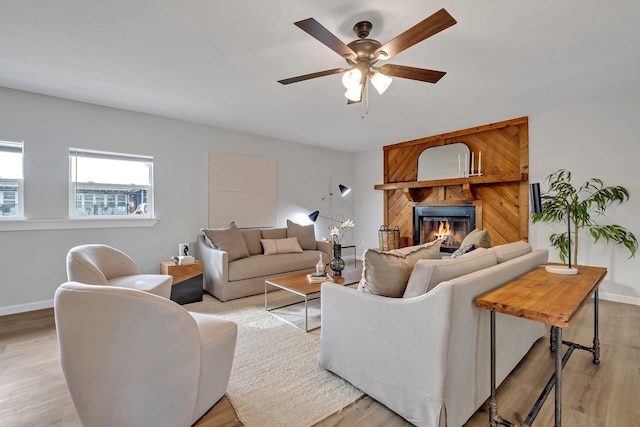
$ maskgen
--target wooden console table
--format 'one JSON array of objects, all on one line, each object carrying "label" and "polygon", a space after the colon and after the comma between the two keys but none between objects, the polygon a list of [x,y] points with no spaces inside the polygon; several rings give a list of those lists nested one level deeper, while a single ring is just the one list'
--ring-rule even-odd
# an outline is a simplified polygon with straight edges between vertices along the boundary
[{"label": "wooden console table", "polygon": [[[555,354],[555,371],[531,411],[522,425],[530,427],[550,392],[551,388],[555,388],[555,426],[560,427],[562,415],[562,369],[575,349],[585,350],[593,353],[593,364],[599,364],[600,348],[598,334],[598,287],[607,273],[606,267],[575,266],[579,269],[577,275],[563,275],[548,273],[542,266],[476,299],[476,306],[491,311],[491,374],[490,427],[499,425],[512,426],[515,425],[499,416],[496,397],[496,365],[495,312],[502,313],[544,323],[551,326],[551,339],[550,348]],[[562,329],[567,328],[571,325],[592,294],[594,295],[594,330],[593,347],[588,347],[562,340]],[[562,356],[562,344],[569,346],[567,352]]]}]

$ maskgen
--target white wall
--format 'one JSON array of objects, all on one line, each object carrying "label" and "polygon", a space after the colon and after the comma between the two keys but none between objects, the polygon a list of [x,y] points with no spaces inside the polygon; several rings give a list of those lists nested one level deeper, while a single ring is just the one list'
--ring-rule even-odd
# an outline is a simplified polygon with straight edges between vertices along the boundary
[{"label": "white wall", "polygon": [[[574,105],[551,108],[529,116],[530,165],[530,182],[540,182],[543,190],[547,188],[544,178],[561,168],[572,172],[574,185],[579,186],[590,178],[601,178],[607,186],[623,185],[631,194],[630,200],[619,206],[615,205],[608,209],[604,217],[595,216],[591,218],[601,224],[620,224],[640,238],[640,182],[635,175],[639,172],[640,154],[640,119],[640,92],[622,96],[587,100]],[[604,299],[640,305],[640,253],[635,257],[629,259],[629,254],[623,246],[600,242],[596,245],[587,230],[579,234],[579,244],[578,263],[608,267],[608,274],[600,289],[600,296]],[[550,249],[550,260],[559,261],[556,251],[547,243],[550,233],[561,232],[567,225],[530,224],[530,241],[534,247],[545,247]]]},{"label": "white wall", "polygon": [[[640,239],[640,181],[636,176],[640,170],[640,93],[633,93],[623,96],[586,100],[570,105],[541,107],[538,111],[518,111],[513,116],[495,120],[504,120],[529,115],[529,126],[530,182],[541,182],[543,191],[548,187],[544,184],[545,177],[561,168],[573,171],[574,183],[579,184],[592,177],[604,179],[606,185],[623,185],[630,191],[631,199],[622,205],[610,208],[605,218],[594,218],[602,224],[618,224],[627,228]],[[617,245],[594,244],[589,234],[585,232],[579,235],[579,263],[608,267],[608,274],[600,289],[600,298],[640,305],[640,252],[636,257],[629,259],[625,248]],[[382,149],[357,153],[355,157],[355,180],[359,193],[355,206],[356,218],[364,227],[357,227],[356,238],[369,247],[378,247],[377,236],[372,233],[382,223],[383,213],[382,197],[374,194],[373,185],[382,183]],[[565,230],[566,225],[530,224],[529,240],[534,248],[546,248],[550,250],[550,261],[559,261],[556,251],[548,244],[548,235]],[[391,144],[403,141],[388,141]]]},{"label": "white wall", "polygon": [[359,260],[366,248],[379,248],[378,231],[384,220],[384,192],[380,190],[374,190],[374,184],[383,184],[383,149],[379,148],[355,154],[354,177],[354,214],[357,222],[354,231],[354,242],[357,246]]},{"label": "white wall", "polygon": [[[156,212],[161,219],[155,226],[142,228],[0,231],[0,315],[50,306],[55,288],[66,279],[65,256],[71,246],[91,242],[105,243],[118,247],[132,256],[144,272],[158,272],[158,263],[176,254],[178,242],[192,241],[207,221],[207,152],[213,150],[275,158],[278,163],[278,226],[284,226],[287,218],[303,223],[308,212],[318,209],[326,216],[330,203],[320,199],[330,192],[329,179],[333,181],[333,192],[337,194],[337,184],[345,184],[354,190],[345,198],[334,196],[334,211],[354,219],[356,226],[344,241],[358,245],[358,257],[367,247],[378,247],[377,230],[383,222],[383,193],[372,188],[383,181],[383,154],[381,148],[353,154],[323,149],[142,114],[69,101],[0,88],[0,139],[24,141],[29,160],[25,167],[26,214],[32,219],[64,219],[67,215],[67,152],[69,145],[154,155],[155,160]],[[530,132],[530,182],[543,181],[548,174],[560,168],[571,169],[577,183],[591,177],[603,178],[608,185],[623,185],[631,191],[631,201],[612,209],[605,221],[625,226],[640,238],[640,183],[635,177],[640,151],[638,140],[640,133],[640,93],[599,99],[557,107],[547,106],[537,111],[520,111],[505,119],[528,115]],[[640,256],[630,259],[622,248],[603,244],[593,245],[586,234],[581,237],[579,263],[606,266],[610,271],[600,291],[603,298],[640,305],[640,284],[636,278],[640,272]],[[559,260],[548,242],[548,235],[565,227],[537,224],[530,226],[530,241],[534,247],[551,249],[551,260]],[[319,219],[316,228],[317,237],[327,236],[326,221]]]},{"label": "white wall", "polygon": [[[121,249],[134,259],[142,272],[158,273],[159,263],[178,253],[177,245],[182,242],[193,242],[201,227],[207,226],[207,157],[209,149],[277,159],[278,191],[277,214],[278,226],[285,226],[287,218],[308,222],[306,214],[316,209],[323,211],[329,206],[320,199],[329,192],[329,178],[333,179],[337,190],[338,183],[353,187],[352,154],[282,141],[148,115],[0,88],[0,139],[25,142],[25,216],[29,219],[66,219],[68,214],[68,146],[147,154],[154,156],[156,214],[161,220],[151,227],[98,229],[61,229],[14,231],[0,231],[0,315],[51,306],[55,288],[66,280],[65,255],[72,246],[87,243],[104,243]],[[349,197],[338,201],[334,199],[334,209],[353,217],[353,201]],[[316,231],[318,237],[328,234],[318,225]]]}]

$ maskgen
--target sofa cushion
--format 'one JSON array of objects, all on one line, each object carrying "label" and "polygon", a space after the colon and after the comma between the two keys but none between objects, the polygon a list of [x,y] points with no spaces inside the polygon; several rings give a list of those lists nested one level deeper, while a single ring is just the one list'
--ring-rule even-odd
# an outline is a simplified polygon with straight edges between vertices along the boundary
[{"label": "sofa cushion", "polygon": [[434,259],[439,257],[441,239],[425,244],[386,252],[368,248],[364,253],[362,278],[357,289],[365,292],[390,297],[401,297],[405,291],[409,278],[416,262],[421,259]]},{"label": "sofa cushion", "polygon": [[244,239],[235,224],[235,222],[231,222],[228,226],[220,228],[206,228],[200,229],[204,234],[214,248],[227,252],[229,262],[242,258],[249,257],[249,253]]},{"label": "sofa cushion", "polygon": [[461,241],[460,247],[464,247],[466,246],[473,245],[477,248],[491,248],[491,239],[490,235],[487,230],[480,230],[476,228],[466,235],[462,242]]},{"label": "sofa cushion", "polygon": [[314,225],[312,224],[304,226],[295,223],[287,219],[287,237],[296,237],[300,246],[303,250],[316,250],[317,248]]},{"label": "sofa cushion", "polygon": [[322,252],[309,250],[299,253],[295,253],[271,255],[257,255],[242,259],[237,260],[229,264],[229,282],[260,277],[268,277],[292,272],[302,270],[309,270],[314,269],[319,257]]},{"label": "sofa cushion", "polygon": [[296,237],[290,237],[292,238],[276,239],[261,239],[261,243],[263,247],[264,255],[270,255],[292,253],[297,253],[304,252],[300,246]]},{"label": "sofa cushion", "polygon": [[496,256],[492,251],[485,248],[478,248],[472,252],[454,259],[418,260],[409,278],[403,298],[410,298],[421,295],[429,291],[442,282],[486,268],[493,266],[497,264]]},{"label": "sofa cushion", "polygon": [[248,251],[250,255],[256,255],[262,253],[262,245],[260,241],[262,237],[261,230],[259,229],[241,229],[240,231],[245,241]]},{"label": "sofa cushion", "polygon": [[526,254],[532,252],[532,248],[530,244],[524,241],[519,241],[496,246],[490,249],[495,253],[498,264]]},{"label": "sofa cushion", "polygon": [[287,229],[285,228],[273,228],[269,229],[262,229],[261,231],[262,239],[282,239],[287,237],[286,232],[287,234]]}]

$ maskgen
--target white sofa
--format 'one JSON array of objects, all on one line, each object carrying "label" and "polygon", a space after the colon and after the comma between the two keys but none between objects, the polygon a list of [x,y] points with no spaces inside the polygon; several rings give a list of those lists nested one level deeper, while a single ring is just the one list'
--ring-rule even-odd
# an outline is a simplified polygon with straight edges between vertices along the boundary
[{"label": "white sofa", "polygon": [[[490,395],[490,313],[476,307],[474,303],[477,297],[547,262],[548,254],[546,250],[532,251],[503,262],[500,246],[489,250],[497,256],[495,265],[440,283],[428,292],[409,298],[389,298],[330,283],[322,283],[322,322],[319,366],[337,374],[415,425],[428,427],[441,426],[457,427],[463,425]],[[545,334],[544,324],[509,316],[497,314],[497,380],[499,385],[528,351],[535,341]]]},{"label": "white sofa", "polygon": [[292,272],[313,270],[318,262],[320,255],[326,265],[330,260],[331,246],[329,242],[317,241],[313,238],[313,245],[301,245],[305,247],[313,247],[317,249],[306,249],[301,252],[264,255],[260,242],[261,238],[272,239],[285,239],[290,233],[287,228],[272,228],[268,229],[244,229],[238,230],[245,242],[249,256],[229,261],[229,255],[227,251],[214,248],[206,242],[204,235],[197,235],[197,246],[199,256],[203,264],[204,274],[204,289],[218,299],[223,301],[264,293],[265,279],[272,276]]}]

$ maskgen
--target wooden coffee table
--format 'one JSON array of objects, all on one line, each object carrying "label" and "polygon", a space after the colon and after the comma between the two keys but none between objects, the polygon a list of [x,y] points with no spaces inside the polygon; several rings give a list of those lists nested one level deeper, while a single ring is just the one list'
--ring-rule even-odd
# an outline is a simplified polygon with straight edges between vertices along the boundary
[{"label": "wooden coffee table", "polygon": [[[308,301],[320,298],[321,282],[310,282],[306,276],[314,271],[310,270],[305,272],[291,273],[270,277],[265,280],[265,310],[270,312],[281,319],[306,332],[318,328],[319,326],[309,329],[308,324]],[[299,296],[304,300],[269,308],[268,304],[268,286],[273,286]],[[304,328],[301,327],[277,314],[275,310],[301,303],[304,302]],[[344,285],[351,285],[359,282],[361,278],[361,269],[346,267],[342,272],[342,276],[333,276],[333,283]]]}]

